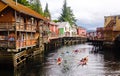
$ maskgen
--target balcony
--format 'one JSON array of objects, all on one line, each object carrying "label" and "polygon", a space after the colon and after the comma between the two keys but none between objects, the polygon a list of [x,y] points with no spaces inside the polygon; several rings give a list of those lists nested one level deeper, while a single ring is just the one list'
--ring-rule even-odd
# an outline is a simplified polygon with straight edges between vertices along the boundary
[{"label": "balcony", "polygon": [[26,25],[26,31],[35,32],[36,30],[36,26],[35,25],[27,24]]},{"label": "balcony", "polygon": [[35,32],[36,30],[36,26],[35,25],[27,24],[22,23],[22,25],[20,22],[14,23],[16,22],[0,22],[0,31],[6,31],[11,30],[15,30],[15,25],[16,27],[17,32],[18,31],[22,31]]},{"label": "balcony", "polygon": [[16,43],[16,47],[17,49],[22,48],[24,48],[31,47],[36,45],[36,39],[32,39],[28,40],[22,40],[24,41],[17,40]]},{"label": "balcony", "polygon": [[24,31],[31,32],[35,32],[36,31],[35,27],[36,29],[35,25],[28,24],[24,24],[16,23],[16,30],[19,31]]},{"label": "balcony", "polygon": [[13,22],[0,22],[0,31],[1,31],[14,30],[15,28],[15,23]]},{"label": "balcony", "polygon": [[6,48],[15,49],[15,41],[2,40],[0,40],[0,48]]},{"label": "balcony", "polygon": [[24,31],[25,29],[24,24],[16,23],[16,30],[19,31]]},{"label": "balcony", "polygon": [[31,47],[36,45],[36,40],[35,39],[31,39],[32,40],[17,41],[19,40],[15,41],[11,41],[5,40],[0,40],[0,48],[13,49],[17,49],[15,48],[19,49],[22,48]]}]

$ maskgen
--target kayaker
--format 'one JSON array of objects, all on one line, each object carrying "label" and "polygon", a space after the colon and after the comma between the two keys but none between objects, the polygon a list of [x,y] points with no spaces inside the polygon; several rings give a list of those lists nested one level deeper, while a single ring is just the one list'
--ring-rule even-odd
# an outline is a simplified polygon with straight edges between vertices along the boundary
[{"label": "kayaker", "polygon": [[57,64],[60,65],[62,61],[62,58],[59,57],[57,60]]},{"label": "kayaker", "polygon": [[82,66],[87,64],[88,60],[88,56],[85,57],[80,60],[80,64],[78,65],[82,65]]}]

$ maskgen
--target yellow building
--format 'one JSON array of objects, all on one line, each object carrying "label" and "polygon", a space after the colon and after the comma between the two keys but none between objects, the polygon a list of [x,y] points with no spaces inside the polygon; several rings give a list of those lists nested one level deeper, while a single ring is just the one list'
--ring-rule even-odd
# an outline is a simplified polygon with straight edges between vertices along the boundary
[{"label": "yellow building", "polygon": [[116,15],[114,16],[105,16],[104,19],[105,19],[104,26],[104,37],[105,41],[114,41],[114,40],[118,35],[119,33],[120,35],[120,15]]}]

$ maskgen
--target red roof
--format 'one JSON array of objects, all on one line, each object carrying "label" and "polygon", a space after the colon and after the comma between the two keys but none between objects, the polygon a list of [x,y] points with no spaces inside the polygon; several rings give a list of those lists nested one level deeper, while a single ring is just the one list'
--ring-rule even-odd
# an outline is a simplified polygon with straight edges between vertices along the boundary
[{"label": "red roof", "polygon": [[36,18],[37,18],[47,21],[49,19],[47,19],[38,13],[27,7],[22,5],[22,4],[17,3],[16,5],[16,1],[15,3],[13,0],[0,0],[10,7],[15,10],[22,13],[32,16]]}]

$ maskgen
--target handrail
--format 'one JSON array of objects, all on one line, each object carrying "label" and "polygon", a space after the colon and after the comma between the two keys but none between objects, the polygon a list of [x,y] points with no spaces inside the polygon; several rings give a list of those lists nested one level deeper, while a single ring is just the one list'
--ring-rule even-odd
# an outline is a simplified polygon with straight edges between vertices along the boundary
[{"label": "handrail", "polygon": [[15,41],[2,40],[0,40],[0,47],[13,48],[15,48]]},{"label": "handrail", "polygon": [[[0,29],[8,30],[13,29],[11,30],[15,30],[15,26],[16,28],[16,30],[21,30],[34,31],[36,30],[36,26],[34,26],[31,24],[25,24],[27,23],[22,24],[19,22],[0,22]],[[27,25],[29,26],[26,26]]]},{"label": "handrail", "polygon": [[106,27],[109,27],[114,25],[110,24],[114,22],[115,23],[116,22],[115,19],[112,19],[110,20],[109,21],[106,25]]},{"label": "handrail", "polygon": [[0,29],[14,29],[15,23],[0,23]]}]

